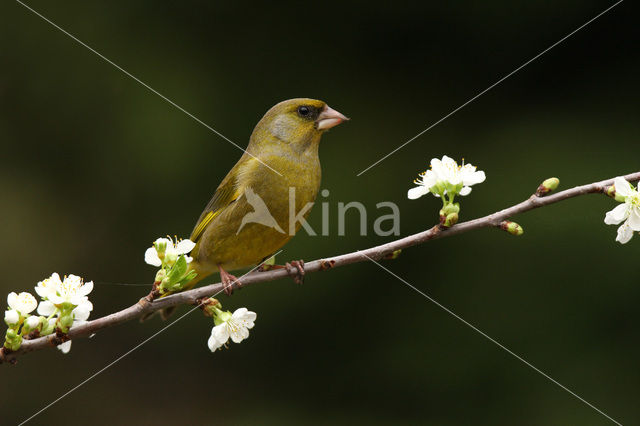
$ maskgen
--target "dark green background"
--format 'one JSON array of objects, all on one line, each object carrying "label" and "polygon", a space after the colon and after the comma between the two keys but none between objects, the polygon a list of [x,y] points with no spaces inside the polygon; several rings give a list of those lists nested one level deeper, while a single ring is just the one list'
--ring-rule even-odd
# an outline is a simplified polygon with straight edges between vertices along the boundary
[{"label": "dark green background", "polygon": [[[392,201],[400,205],[402,236],[428,228],[435,222],[439,203],[430,196],[412,202],[405,197],[412,181],[433,157],[447,154],[474,163],[487,172],[487,180],[463,200],[462,220],[487,214],[526,199],[544,178],[558,175],[564,188],[639,170],[638,32],[630,1],[622,4],[362,176],[357,173],[614,3],[605,1],[429,2],[291,2],[248,4],[225,2],[50,2],[32,0],[28,4],[243,147],[256,121],[277,101],[300,96],[320,98],[353,119],[328,133],[322,141],[323,187],[330,190],[332,235],[311,237],[302,232],[287,245],[279,260],[325,257],[370,246],[389,239],[359,236],[355,214],[349,220],[346,237],[337,236],[337,202],[362,201],[369,209],[371,231],[378,201]],[[525,425],[608,424],[608,420],[374,265],[364,263],[309,276],[302,287],[287,280],[257,285],[221,300],[230,310],[245,305],[259,314],[248,341],[212,355],[205,346],[212,323],[198,313],[191,314],[34,419],[32,424],[353,424],[518,424]],[[17,3],[2,4],[0,90],[1,293],[27,291],[52,272],[79,274],[95,281],[93,319],[135,303],[148,289],[99,283],[149,283],[155,271],[143,262],[143,252],[156,237],[168,234],[187,236],[214,189],[241,152]],[[633,423],[639,419],[638,251],[640,236],[623,247],[614,241],[616,228],[603,224],[604,213],[616,204],[603,196],[587,196],[521,215],[525,235],[518,239],[496,230],[482,230],[412,248],[386,266],[622,423]],[[52,349],[24,356],[15,367],[0,365],[0,415],[4,424],[17,424],[165,326],[158,319],[141,324],[132,322],[75,342],[69,356]],[[322,211],[316,205],[309,222],[318,230]]]}]

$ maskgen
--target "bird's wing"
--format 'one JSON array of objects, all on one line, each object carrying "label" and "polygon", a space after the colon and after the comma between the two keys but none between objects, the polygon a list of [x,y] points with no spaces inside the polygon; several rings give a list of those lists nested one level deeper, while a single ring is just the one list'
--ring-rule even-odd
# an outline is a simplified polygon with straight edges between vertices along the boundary
[{"label": "bird's wing", "polygon": [[209,223],[227,207],[231,204],[243,194],[246,187],[243,183],[247,180],[242,178],[251,172],[251,170],[259,163],[256,159],[245,154],[231,170],[219,185],[210,201],[202,213],[189,239],[197,243]]}]

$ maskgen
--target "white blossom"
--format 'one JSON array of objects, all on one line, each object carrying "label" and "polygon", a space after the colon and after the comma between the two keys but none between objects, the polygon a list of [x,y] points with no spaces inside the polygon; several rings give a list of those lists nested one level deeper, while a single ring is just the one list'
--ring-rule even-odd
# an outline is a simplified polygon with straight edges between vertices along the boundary
[{"label": "white blossom", "polygon": [[57,273],[53,273],[50,277],[43,280],[39,282],[35,288],[36,293],[43,299],[48,299],[51,294],[55,294],[58,288],[62,285],[62,281]]},{"label": "white blossom", "polygon": [[253,329],[257,314],[243,307],[238,309],[232,314],[228,312],[220,314],[217,318],[223,322],[213,327],[208,343],[209,348],[212,352],[226,344],[230,337],[234,343],[239,343],[249,337],[249,329]]},{"label": "white blossom", "polygon": [[68,303],[77,306],[89,301],[87,296],[93,289],[93,282],[91,281],[84,283],[81,277],[74,275],[70,275],[65,277],[61,285],[57,288],[55,293],[50,295],[48,298],[55,306],[64,303]]},{"label": "white blossom", "polygon": [[22,316],[26,316],[31,312],[36,309],[38,303],[34,296],[27,292],[22,292],[18,294],[14,292],[10,292],[7,298],[7,301],[9,308],[18,312]]},{"label": "white blossom", "polygon": [[614,181],[615,195],[624,198],[623,202],[610,211],[606,213],[604,221],[606,224],[613,225],[621,224],[617,232],[616,241],[625,244],[632,238],[634,231],[640,231],[640,192],[622,177],[617,177]]},{"label": "white blossom", "polygon": [[471,192],[471,186],[485,181],[486,177],[484,171],[477,171],[475,166],[468,163],[466,164],[458,165],[456,161],[445,155],[442,160],[435,158],[431,160],[430,169],[420,175],[420,177],[414,181],[418,186],[409,190],[408,195],[408,199],[416,199],[430,192],[438,197],[448,192],[465,196]]},{"label": "white blossom", "polygon": [[185,255],[185,259],[188,263],[192,261],[192,257],[186,256],[195,247],[195,243],[188,239],[178,241],[174,242],[172,239],[164,238],[159,238],[152,244],[154,245],[145,251],[145,262],[153,266],[159,267],[163,265],[163,258],[165,264],[172,266],[180,255]]},{"label": "white blossom", "polygon": [[[78,306],[74,308],[72,312],[75,320],[84,321],[88,319],[90,313],[93,309],[92,303],[87,299],[80,302]],[[52,302],[48,301],[42,301],[39,305],[37,310],[38,314],[46,317],[50,316],[54,314],[57,308]]]},{"label": "white blossom", "polygon": [[65,276],[64,280],[61,280],[58,274],[54,273],[48,278],[38,283],[35,290],[43,299],[40,303],[37,310],[38,314],[44,316],[48,317],[55,314],[59,309],[72,309],[68,305],[73,306],[74,319],[83,321],[88,319],[90,313],[93,309],[93,304],[88,300],[88,295],[93,289],[93,281],[83,282],[81,277],[74,275]]}]

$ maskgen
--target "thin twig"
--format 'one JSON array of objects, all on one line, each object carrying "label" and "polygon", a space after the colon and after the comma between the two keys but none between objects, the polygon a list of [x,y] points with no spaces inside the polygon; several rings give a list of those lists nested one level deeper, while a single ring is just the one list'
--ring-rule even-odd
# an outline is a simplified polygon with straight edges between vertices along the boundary
[{"label": "thin twig", "polygon": [[[398,250],[425,243],[430,240],[451,236],[486,227],[499,227],[503,221],[517,214],[586,194],[603,193],[613,182],[613,178],[576,187],[545,196],[533,195],[521,203],[480,218],[460,223],[446,229],[437,225],[428,230],[380,245],[363,250],[305,263],[305,272],[309,273],[370,260],[380,260]],[[196,305],[199,299],[219,292],[224,288],[221,282],[174,294],[151,302],[143,298],[134,305],[115,313],[72,327],[68,333],[68,338],[75,339],[89,336],[105,328],[123,323],[161,309],[186,304]],[[54,334],[30,340],[25,340],[17,351],[0,350],[0,362],[14,362],[18,355],[48,347],[54,347],[61,343],[60,338]],[[283,268],[264,272],[253,272],[239,280],[243,288],[252,284],[277,280],[288,276],[289,272]],[[640,171],[623,177],[630,182],[640,181]],[[236,289],[239,284],[233,284]]]}]

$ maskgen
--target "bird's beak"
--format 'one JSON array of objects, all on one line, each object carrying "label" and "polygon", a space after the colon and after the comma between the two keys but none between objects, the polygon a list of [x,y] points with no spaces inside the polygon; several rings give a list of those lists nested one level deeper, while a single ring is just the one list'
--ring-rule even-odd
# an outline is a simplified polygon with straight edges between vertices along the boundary
[{"label": "bird's beak", "polygon": [[344,121],[350,120],[346,116],[335,110],[326,105],[322,111],[318,116],[317,121],[316,120],[318,130],[326,130],[336,126]]}]

